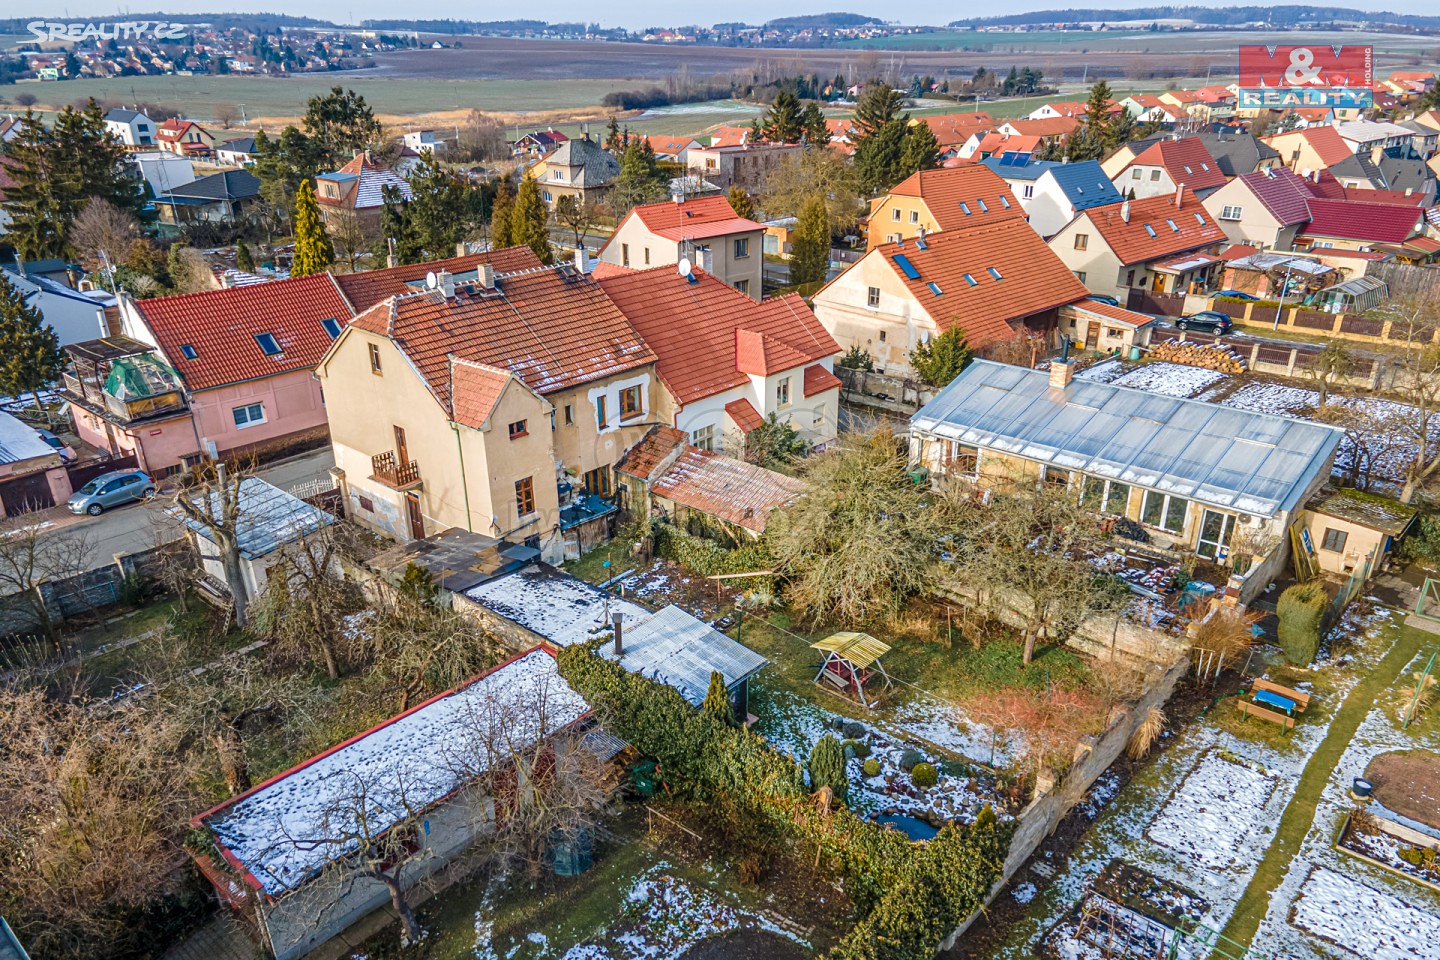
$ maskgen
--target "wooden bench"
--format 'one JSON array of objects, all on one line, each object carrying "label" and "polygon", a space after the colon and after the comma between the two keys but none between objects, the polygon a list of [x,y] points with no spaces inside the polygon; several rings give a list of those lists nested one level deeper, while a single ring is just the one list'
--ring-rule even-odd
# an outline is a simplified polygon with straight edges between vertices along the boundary
[{"label": "wooden bench", "polygon": [[1295,720],[1291,717],[1278,711],[1266,708],[1252,702],[1241,699],[1237,702],[1241,713],[1247,716],[1256,716],[1280,724],[1287,733],[1295,727]]},{"label": "wooden bench", "polygon": [[1252,682],[1253,689],[1265,690],[1288,698],[1295,702],[1295,712],[1300,713],[1304,712],[1310,700],[1310,695],[1271,682],[1260,678],[1255,678]]}]

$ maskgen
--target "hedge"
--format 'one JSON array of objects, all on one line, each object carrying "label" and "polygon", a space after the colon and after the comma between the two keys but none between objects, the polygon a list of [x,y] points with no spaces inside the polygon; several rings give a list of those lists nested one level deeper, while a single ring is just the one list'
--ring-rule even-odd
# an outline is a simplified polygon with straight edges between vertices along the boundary
[{"label": "hedge", "polygon": [[674,688],[626,671],[597,653],[598,644],[568,646],[559,653],[560,674],[604,718],[608,729],[658,761],[667,786],[678,796],[701,801],[723,801],[742,816],[793,840],[817,845],[838,869],[848,894],[865,919],[830,953],[833,960],[930,960],[944,938],[981,905],[1000,876],[1014,823],[1000,823],[987,807],[971,826],[948,825],[920,851],[901,833],[861,818],[842,806],[828,813],[821,811],[806,790],[802,766],[772,749],[766,741],[748,729],[729,727],[691,706]]},{"label": "hedge", "polygon": [[693,535],[670,523],[659,523],[654,527],[655,549],[657,556],[676,562],[698,576],[710,576],[758,571],[770,569],[772,562],[767,548],[760,542],[748,543],[733,549],[726,549],[713,540]]},{"label": "hedge", "polygon": [[1277,604],[1279,644],[1292,664],[1307,665],[1313,661],[1318,651],[1322,618],[1329,599],[1328,594],[1318,582],[1291,585],[1283,592]]}]

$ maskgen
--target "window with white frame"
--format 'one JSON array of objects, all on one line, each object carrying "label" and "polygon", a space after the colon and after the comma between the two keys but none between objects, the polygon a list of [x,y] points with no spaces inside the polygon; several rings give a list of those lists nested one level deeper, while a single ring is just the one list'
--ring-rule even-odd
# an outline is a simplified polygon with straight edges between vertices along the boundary
[{"label": "window with white frame", "polygon": [[1242,213],[1242,207],[1237,205],[1226,205],[1222,207],[1220,219],[1231,221],[1237,221],[1241,219]]},{"label": "window with white frame", "polygon": [[871,308],[878,308],[880,304],[880,300],[881,292],[879,287],[868,287],[867,292],[867,306]]},{"label": "window with white frame", "polygon": [[232,416],[236,427],[241,429],[266,422],[263,403],[253,403],[232,409]]},{"label": "window with white frame", "polygon": [[703,451],[714,452],[717,432],[713,424],[700,427],[691,434],[691,443]]},{"label": "window with white frame", "polygon": [[947,474],[957,476],[975,478],[978,474],[980,451],[976,446],[951,441],[944,444],[942,455],[942,466]]},{"label": "window with white frame", "polygon": [[1182,498],[1146,489],[1142,506],[1141,519],[1145,524],[1176,534],[1182,533],[1184,529],[1185,519],[1189,501]]},{"label": "window with white frame", "polygon": [[783,408],[789,406],[791,402],[791,378],[785,377],[779,380],[776,387],[776,401],[778,406]]},{"label": "window with white frame", "polygon": [[1082,490],[1081,505],[1088,509],[1107,514],[1123,516],[1126,512],[1130,490],[1128,485],[1111,480],[1090,476],[1086,476]]}]

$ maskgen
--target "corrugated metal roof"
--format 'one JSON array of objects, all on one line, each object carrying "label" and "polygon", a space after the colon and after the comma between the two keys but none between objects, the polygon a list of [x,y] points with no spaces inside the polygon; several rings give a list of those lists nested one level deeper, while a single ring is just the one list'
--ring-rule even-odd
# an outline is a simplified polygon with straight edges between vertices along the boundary
[{"label": "corrugated metal roof", "polygon": [[[765,658],[676,606],[670,605],[634,625],[624,626],[619,662],[626,670],[646,676],[676,688],[689,702],[698,705],[702,703],[708,690],[711,672],[719,671],[730,689],[768,664]],[[601,647],[601,653],[609,659],[615,660],[613,644]]]},{"label": "corrugated metal roof", "polygon": [[1062,391],[1051,387],[1047,373],[978,359],[911,419],[912,431],[992,449],[1030,460],[1175,495],[1238,512],[1269,516],[1294,508],[1315,476],[1324,471],[1343,434],[1342,429],[1285,417],[1239,410],[1196,400],[1170,398],[1141,390],[1077,379]]},{"label": "corrugated metal roof", "polygon": [[[268,555],[278,549],[335,523],[334,516],[256,477],[246,477],[241,481],[239,495],[238,541],[242,557],[249,560]],[[183,520],[187,527],[201,536],[209,536],[202,524],[188,520]],[[172,508],[171,513],[178,516],[178,511]]]}]

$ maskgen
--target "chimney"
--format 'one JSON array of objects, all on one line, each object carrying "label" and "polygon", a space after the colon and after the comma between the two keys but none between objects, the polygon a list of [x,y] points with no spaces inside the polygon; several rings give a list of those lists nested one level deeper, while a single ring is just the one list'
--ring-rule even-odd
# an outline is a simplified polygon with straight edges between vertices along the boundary
[{"label": "chimney", "polygon": [[1128,223],[1130,222],[1131,207],[1131,201],[1127,199],[1122,204],[1120,213],[1123,222]]},{"label": "chimney", "polygon": [[580,247],[574,251],[574,265],[577,271],[581,275],[588,275],[591,271],[592,267],[588,257],[588,253],[584,247]]},{"label": "chimney", "polygon": [[494,290],[496,285],[494,267],[489,263],[481,263],[477,269],[477,282],[481,288],[488,290]]},{"label": "chimney", "polygon": [[453,275],[446,271],[442,270],[437,272],[436,277],[436,287],[447,300],[455,298],[455,291],[456,287]]},{"label": "chimney", "polygon": [[672,194],[672,200],[677,205],[682,205],[685,201],[685,196],[683,190],[678,190]]},{"label": "chimney", "polygon": [[1178,209],[1183,207],[1185,189],[1185,185],[1183,182],[1177,185],[1177,186],[1174,198],[1174,206]]},{"label": "chimney", "polygon": [[462,257],[468,255],[467,244],[463,241],[458,241],[456,244],[456,257]]},{"label": "chimney", "polygon": [[612,620],[614,639],[614,652],[617,658],[623,656],[623,614],[619,612],[612,613]]},{"label": "chimney", "polygon": [[1063,390],[1070,384],[1074,376],[1074,360],[1068,357],[1052,358],[1049,369],[1049,383],[1051,388]]},{"label": "chimney", "polygon": [[713,253],[709,247],[698,247],[695,252],[695,264],[701,271],[708,274],[713,273]]}]

